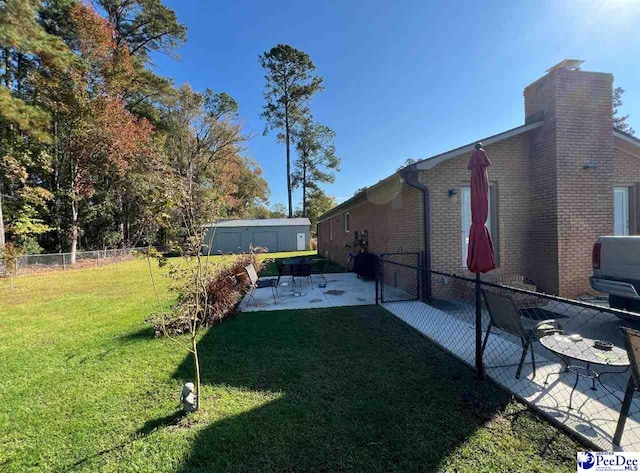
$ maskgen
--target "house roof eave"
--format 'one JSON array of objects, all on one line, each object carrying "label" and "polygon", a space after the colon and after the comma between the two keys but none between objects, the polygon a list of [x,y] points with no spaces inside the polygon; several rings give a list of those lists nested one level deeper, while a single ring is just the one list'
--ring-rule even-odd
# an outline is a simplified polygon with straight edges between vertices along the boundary
[{"label": "house roof eave", "polygon": [[473,151],[476,143],[481,140],[483,146],[487,146],[535,129],[543,125],[544,121],[538,121],[533,123],[523,125],[506,131],[471,143],[454,149],[447,152],[424,159],[414,164],[417,170],[427,170],[433,168],[438,164],[449,159],[456,157],[462,154],[468,153]]},{"label": "house roof eave", "polygon": [[364,191],[354,196],[321,215],[318,220],[319,224],[339,212],[353,205],[356,200],[364,196],[369,191],[377,188],[395,179],[403,180],[399,173],[410,168],[417,170],[417,171],[430,169],[441,162],[455,157],[465,153],[473,151],[475,144],[480,141],[486,146],[532,130],[542,126],[543,120],[532,123],[523,125],[480,140],[477,140],[472,143],[416,162],[381,180],[369,187]]},{"label": "house roof eave", "polygon": [[640,148],[640,139],[632,135],[617,129],[614,129],[614,137],[618,138],[626,142],[636,146]]}]

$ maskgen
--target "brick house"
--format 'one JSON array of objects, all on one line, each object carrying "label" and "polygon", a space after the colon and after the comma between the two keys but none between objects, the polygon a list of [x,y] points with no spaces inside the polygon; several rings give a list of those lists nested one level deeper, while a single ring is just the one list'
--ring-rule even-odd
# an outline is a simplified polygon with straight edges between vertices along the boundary
[{"label": "brick house", "polygon": [[[572,297],[591,291],[588,280],[591,273],[591,253],[594,240],[600,235],[621,234],[640,234],[640,140],[612,128],[612,74],[578,70],[579,61],[563,61],[524,90],[525,119],[523,125],[481,140],[492,162],[489,172],[491,190],[489,226],[494,241],[498,267],[493,277],[503,281],[527,281],[545,292]],[[354,247],[354,234],[367,231],[369,252],[423,251],[426,267],[459,274],[465,272],[466,249],[470,217],[468,161],[475,142],[412,164],[323,214],[318,223],[318,252],[343,265]]]}]

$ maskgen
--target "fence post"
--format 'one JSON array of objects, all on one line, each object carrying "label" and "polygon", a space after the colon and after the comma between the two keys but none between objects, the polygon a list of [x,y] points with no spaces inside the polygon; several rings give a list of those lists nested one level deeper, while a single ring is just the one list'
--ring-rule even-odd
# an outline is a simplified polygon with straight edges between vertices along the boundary
[{"label": "fence post", "polygon": [[384,269],[384,262],[383,255],[382,257],[381,255],[379,264],[380,268],[380,277],[381,279],[379,284],[380,290],[380,303],[384,303],[384,286],[385,282]]},{"label": "fence post", "polygon": [[61,253],[62,261],[63,270],[66,270],[66,262],[64,253]]},{"label": "fence post", "polygon": [[481,291],[480,274],[476,272],[475,293],[475,302],[476,306],[475,309],[476,314],[475,327],[476,362],[476,367],[478,379],[483,380],[484,378],[484,373],[482,355],[482,326],[481,322],[482,318],[481,309]]},{"label": "fence post", "polygon": [[420,294],[421,296],[420,279],[420,269],[421,253],[417,251],[416,256],[416,300],[420,301],[421,299]]},{"label": "fence post", "polygon": [[376,256],[376,260],[375,281],[375,304],[378,305],[379,301],[379,292],[378,294],[379,289],[380,263],[380,258]]},{"label": "fence post", "polygon": [[432,294],[431,281],[432,278],[430,265],[430,261],[427,260],[427,252],[423,251],[421,255],[421,264],[423,268],[422,283],[422,302],[426,302],[431,299]]}]

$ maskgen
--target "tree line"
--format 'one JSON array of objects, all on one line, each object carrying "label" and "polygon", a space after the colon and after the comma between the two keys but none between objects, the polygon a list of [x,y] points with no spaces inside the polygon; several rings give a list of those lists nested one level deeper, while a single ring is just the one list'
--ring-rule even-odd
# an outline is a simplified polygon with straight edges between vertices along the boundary
[{"label": "tree line", "polygon": [[236,101],[226,93],[193,91],[188,85],[178,86],[151,71],[151,55],[155,52],[173,53],[186,39],[186,27],[179,23],[174,12],[157,0],[97,0],[90,4],[75,0],[0,0],[0,247],[9,244],[25,253],[69,251],[125,246],[170,241],[186,231],[184,226],[166,224],[184,218],[185,208],[203,224],[209,218],[266,216],[269,190],[259,166],[244,154],[248,138],[242,127]]}]

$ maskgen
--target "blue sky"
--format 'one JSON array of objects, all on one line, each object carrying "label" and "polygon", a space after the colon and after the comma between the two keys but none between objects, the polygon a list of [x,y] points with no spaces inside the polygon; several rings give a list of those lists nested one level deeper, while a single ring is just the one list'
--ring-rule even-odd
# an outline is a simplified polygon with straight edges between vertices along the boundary
[{"label": "blue sky", "polygon": [[174,79],[177,84],[188,82],[196,91],[208,88],[229,93],[237,100],[247,132],[252,135],[248,154],[260,163],[271,189],[271,203],[286,203],[285,147],[275,142],[275,134],[262,136],[264,125],[259,116],[263,102],[264,73],[258,63],[258,55],[279,43],[287,43],[310,54],[325,82],[325,90],[314,98],[311,105],[316,119],[336,131],[336,147],[343,164],[334,184],[325,186],[326,191],[341,201],[351,196],[357,188],[372,184],[390,174],[407,158],[423,158],[524,123],[522,89],[564,58],[578,58],[586,61],[582,69],[614,73],[615,83],[626,89],[623,112],[630,115],[630,123],[640,134],[640,30],[640,0],[439,1],[367,1],[254,1],[215,2],[202,0],[164,0],[188,29],[188,41],[178,52],[179,60],[162,54],[155,57],[156,71]]}]

